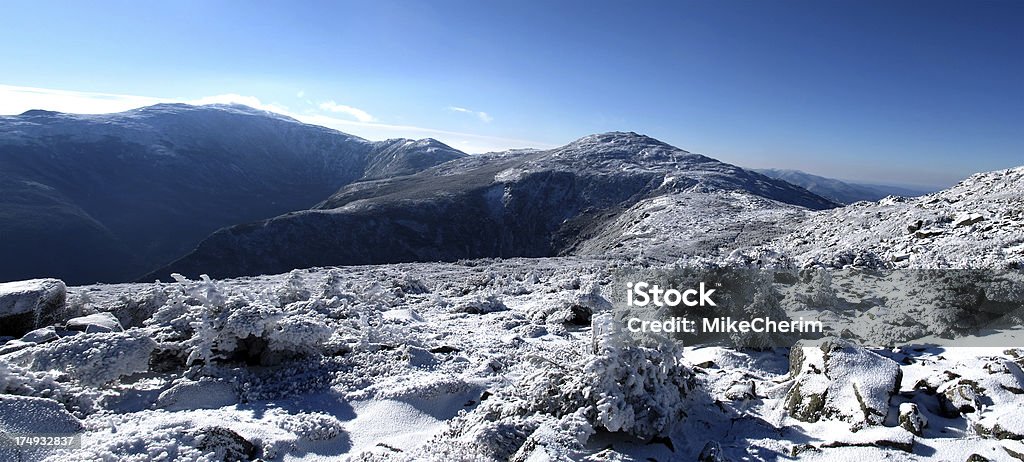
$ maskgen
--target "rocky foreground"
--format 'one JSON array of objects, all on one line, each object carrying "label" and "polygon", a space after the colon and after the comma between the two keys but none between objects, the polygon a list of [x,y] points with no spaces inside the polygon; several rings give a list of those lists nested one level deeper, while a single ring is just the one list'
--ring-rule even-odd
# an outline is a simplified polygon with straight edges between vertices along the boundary
[{"label": "rocky foreground", "polygon": [[[71,450],[20,449],[23,460],[519,460],[859,460],[1011,460],[1024,457],[1024,348],[917,347],[872,349],[855,333],[793,348],[750,350],[671,343],[646,344],[607,329],[612,275],[624,265],[611,260],[552,258],[312,269],[263,277],[63,288],[55,281],[0,285],[0,316],[31,315],[47,326],[5,340],[0,352],[0,429],[10,433],[42,432],[83,433],[82,447]],[[19,448],[0,447],[0,459],[17,460]],[[866,305],[839,313],[852,318],[871,311]],[[808,301],[805,310],[833,313]],[[831,301],[850,296],[840,286]]]}]

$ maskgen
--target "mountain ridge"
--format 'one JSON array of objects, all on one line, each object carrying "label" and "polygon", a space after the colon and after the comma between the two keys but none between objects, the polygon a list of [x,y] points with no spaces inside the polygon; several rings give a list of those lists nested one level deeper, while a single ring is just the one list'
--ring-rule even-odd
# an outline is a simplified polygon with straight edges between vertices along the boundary
[{"label": "mountain ridge", "polygon": [[310,207],[347,184],[363,179],[407,174],[466,155],[435,140],[373,142],[324,127],[305,124],[286,116],[238,105],[193,106],[181,104],[161,104],[113,114],[83,115],[34,110],[15,116],[0,116],[0,236],[0,280],[57,276],[74,283],[129,281],[183,255],[216,229]]},{"label": "mountain ridge", "polygon": [[313,266],[370,264],[491,257],[537,257],[567,254],[578,246],[581,236],[596,234],[601,226],[645,197],[686,192],[743,191],[775,202],[816,209],[832,208],[839,205],[796,186],[700,155],[691,153],[637,133],[611,132],[587,136],[556,149],[471,156],[431,167],[413,175],[349,184],[311,210],[294,212],[271,219],[219,230],[201,243],[194,252],[145,278],[165,277],[174,271],[191,277],[203,273],[218,277],[272,273]]},{"label": "mountain ridge", "polygon": [[752,169],[757,172],[773,178],[789,182],[822,196],[843,204],[850,204],[861,201],[875,202],[891,195],[910,197],[920,196],[934,191],[935,190],[914,189],[906,187],[880,184],[864,184],[816,175],[795,169]]}]

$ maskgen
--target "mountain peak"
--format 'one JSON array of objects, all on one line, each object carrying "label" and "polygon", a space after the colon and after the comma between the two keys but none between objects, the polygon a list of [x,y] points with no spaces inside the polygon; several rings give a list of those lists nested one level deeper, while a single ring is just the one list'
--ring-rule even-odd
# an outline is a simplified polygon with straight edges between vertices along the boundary
[{"label": "mountain peak", "polygon": [[666,148],[676,151],[687,152],[649,136],[630,131],[630,132],[613,131],[586,136],[572,142],[567,146],[593,147],[599,145],[613,146],[625,148],[630,147],[634,148],[639,147],[659,147]]},{"label": "mountain peak", "polygon": [[21,117],[47,117],[61,115],[61,113],[54,111],[39,109],[30,109],[18,115]]}]

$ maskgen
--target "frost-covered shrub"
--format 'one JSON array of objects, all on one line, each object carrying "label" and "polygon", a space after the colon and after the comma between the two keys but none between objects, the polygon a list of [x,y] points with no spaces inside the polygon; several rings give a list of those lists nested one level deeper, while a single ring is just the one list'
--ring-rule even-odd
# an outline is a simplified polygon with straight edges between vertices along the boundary
[{"label": "frost-covered shrub", "polygon": [[694,384],[692,374],[682,361],[682,355],[675,343],[667,342],[657,349],[622,341],[620,336],[612,334],[598,340],[599,354],[590,360],[584,367],[579,379],[570,384],[570,393],[577,389],[594,408],[589,414],[595,425],[613,432],[622,431],[641,438],[650,438],[663,433],[685,416],[685,399]]},{"label": "frost-covered shrub", "polygon": [[150,355],[158,344],[143,331],[136,329],[125,332],[85,334],[70,336],[48,343],[31,347],[7,356],[12,361],[37,371],[48,370],[63,371],[76,381],[89,386],[100,386],[134,373],[144,372],[148,370]]},{"label": "frost-covered shrub", "polygon": [[[624,433],[644,440],[669,432],[686,414],[685,408],[696,381],[681,360],[681,350],[670,342],[655,348],[635,344],[616,331],[603,331],[596,342],[596,354],[588,354],[578,345],[533,360],[532,367],[511,386],[484,401],[473,411],[455,418],[447,430],[424,448],[450,450],[453,441],[479,441],[481,454],[494,460],[560,460],[574,457],[574,452],[583,448],[595,430]],[[595,322],[603,325],[609,321],[610,313],[599,314]]]},{"label": "frost-covered shrub", "polygon": [[264,335],[268,341],[268,348],[275,352],[284,352],[288,354],[307,355],[321,354],[324,345],[332,336],[333,330],[321,320],[308,316],[288,316],[269,326]]},{"label": "frost-covered shrub", "polygon": [[588,440],[594,433],[593,428],[581,411],[564,416],[559,419],[547,418],[529,435],[517,451],[509,460],[513,462],[524,462],[536,460],[574,460],[579,458],[579,454]]},{"label": "frost-covered shrub", "polygon": [[187,362],[191,364],[201,361],[205,363],[221,360],[243,360],[265,364],[276,364],[284,359],[300,356],[315,355],[321,353],[325,342],[330,338],[332,331],[321,318],[306,314],[286,314],[279,308],[258,303],[254,303],[227,310],[213,308],[204,310],[201,319],[193,324],[194,336],[186,343],[191,349]]},{"label": "frost-covered shrub", "polygon": [[24,396],[47,397],[61,404],[74,414],[80,417],[95,411],[95,393],[85,392],[70,389],[69,382],[58,380],[63,373],[58,371],[33,371],[15,366],[0,360],[0,394],[15,394]]},{"label": "frost-covered shrub", "polygon": [[797,299],[811,307],[825,308],[832,307],[836,302],[836,293],[832,285],[832,274],[828,269],[821,267],[814,267],[803,271],[802,277],[807,281],[807,292],[797,294]]},{"label": "frost-covered shrub", "polygon": [[279,300],[281,306],[295,302],[308,300],[312,294],[307,288],[301,275],[303,271],[297,270],[293,270],[288,275],[283,285],[276,290],[276,294]]},{"label": "frost-covered shrub", "polygon": [[293,433],[299,438],[314,441],[326,441],[337,437],[345,433],[343,424],[336,418],[330,415],[316,412],[310,413],[288,414],[281,417],[276,423],[280,428]]},{"label": "frost-covered shrub", "polygon": [[[762,272],[756,273],[762,282],[754,285],[754,293],[750,302],[743,307],[744,319],[769,318],[778,321],[786,321],[791,318],[782,307],[780,299],[767,279],[771,277],[771,273]],[[738,348],[744,348],[765,349],[782,345],[786,345],[795,340],[794,334],[778,332],[751,332],[734,332],[729,334],[732,345]]]},{"label": "frost-covered shrub", "polygon": [[252,364],[272,365],[291,358],[321,354],[333,331],[321,310],[311,309],[311,304],[321,303],[320,299],[313,300],[299,271],[292,271],[281,286],[260,291],[246,291],[230,288],[205,276],[198,281],[192,281],[175,274],[177,284],[169,289],[166,303],[145,323],[161,343],[160,358],[185,358],[185,365],[243,361]]}]

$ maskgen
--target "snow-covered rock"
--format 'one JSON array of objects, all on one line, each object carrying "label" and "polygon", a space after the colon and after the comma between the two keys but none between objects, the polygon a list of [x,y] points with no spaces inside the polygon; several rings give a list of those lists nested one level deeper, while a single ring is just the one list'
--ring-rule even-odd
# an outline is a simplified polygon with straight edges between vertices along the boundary
[{"label": "snow-covered rock", "polygon": [[85,316],[73,318],[67,321],[66,326],[68,330],[84,332],[85,333],[112,332],[120,332],[124,330],[119,321],[112,313],[107,312],[103,312]]},{"label": "snow-covered rock", "polygon": [[898,422],[901,427],[917,436],[921,436],[924,428],[928,425],[928,421],[916,404],[912,403],[902,403],[899,408]]},{"label": "snow-covered rock", "polygon": [[25,342],[38,343],[44,343],[55,340],[61,337],[53,326],[49,326],[41,328],[28,332],[20,339]]},{"label": "snow-covered rock", "polygon": [[0,334],[19,336],[31,330],[48,325],[61,322],[65,316],[66,287],[63,281],[55,279],[34,279],[25,281],[0,283]]},{"label": "snow-covered rock", "polygon": [[785,405],[790,416],[802,421],[813,422],[823,419],[837,419],[863,426],[882,424],[888,414],[890,396],[900,388],[901,370],[897,363],[845,340],[834,338],[826,338],[819,345],[809,346],[802,340],[790,350],[790,373],[794,380],[792,388],[786,398]]},{"label": "snow-covered rock", "polygon": [[174,385],[159,395],[156,402],[156,407],[170,411],[178,411],[192,409],[213,409],[236,404],[240,398],[235,390],[234,386],[226,381],[208,378],[204,378],[197,381],[185,380]]},{"label": "snow-covered rock", "polygon": [[1018,401],[1013,403],[1007,403],[993,410],[978,421],[975,425],[975,430],[982,435],[998,439],[1024,440],[1024,403]]}]

